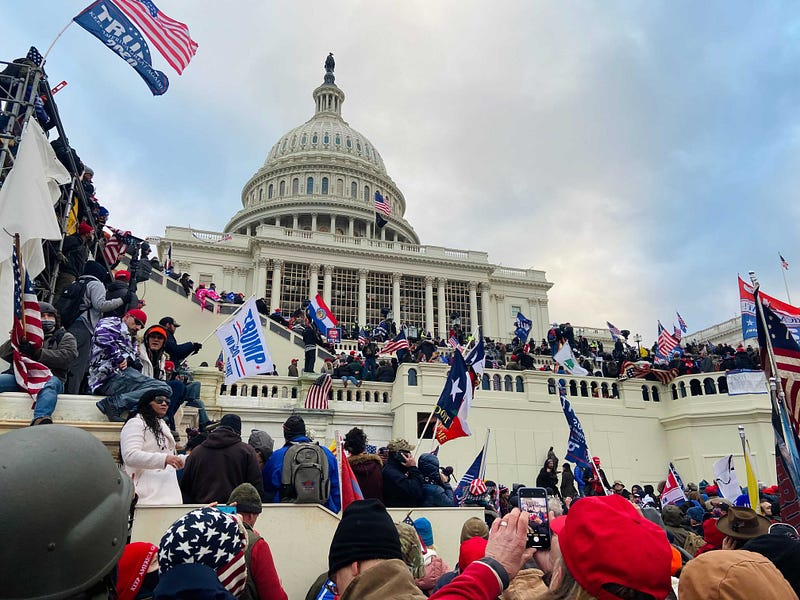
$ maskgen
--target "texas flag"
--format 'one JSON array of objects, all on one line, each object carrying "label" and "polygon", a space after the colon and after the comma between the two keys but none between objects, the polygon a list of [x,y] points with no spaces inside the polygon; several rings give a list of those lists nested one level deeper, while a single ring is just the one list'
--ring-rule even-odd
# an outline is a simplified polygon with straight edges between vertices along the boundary
[{"label": "texas flag", "polygon": [[321,295],[317,294],[314,299],[311,300],[307,310],[310,317],[316,326],[318,330],[322,335],[326,335],[328,330],[338,326],[338,322],[324,301]]},{"label": "texas flag", "polygon": [[437,421],[435,436],[440,445],[450,440],[471,435],[467,419],[473,396],[473,382],[464,359],[460,352],[454,352],[451,368],[448,374],[447,380],[435,409],[435,414]]}]

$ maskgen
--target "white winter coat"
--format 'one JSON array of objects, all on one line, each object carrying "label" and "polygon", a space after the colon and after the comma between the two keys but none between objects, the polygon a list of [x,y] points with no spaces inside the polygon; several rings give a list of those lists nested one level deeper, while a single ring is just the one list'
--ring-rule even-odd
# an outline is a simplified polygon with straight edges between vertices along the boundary
[{"label": "white winter coat", "polygon": [[[171,466],[165,466],[165,460],[168,454],[176,455],[176,444],[167,424],[163,420],[159,420],[166,443],[166,447],[159,447],[154,434],[147,428],[143,418],[139,415],[127,421],[121,431],[120,438],[121,454],[125,470],[131,477],[134,483],[139,505],[159,505],[182,504],[182,495],[178,483],[176,470]],[[184,456],[178,456],[184,461]]]}]

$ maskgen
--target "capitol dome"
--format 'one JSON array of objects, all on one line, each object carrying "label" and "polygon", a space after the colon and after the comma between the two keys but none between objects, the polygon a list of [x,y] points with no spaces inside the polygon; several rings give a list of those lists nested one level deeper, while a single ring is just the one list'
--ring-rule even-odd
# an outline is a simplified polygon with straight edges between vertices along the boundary
[{"label": "capitol dome", "polygon": [[[328,232],[351,237],[370,237],[419,245],[419,238],[404,216],[406,206],[404,197],[387,172],[382,158],[373,144],[362,134],[350,126],[340,115],[346,94],[335,84],[332,55],[327,63],[324,83],[313,91],[315,112],[311,119],[280,137],[270,150],[264,164],[246,184],[242,192],[242,208],[225,227],[226,232],[256,235],[257,225],[268,224],[310,231]],[[376,228],[375,192],[380,193],[391,208],[384,227]]]}]

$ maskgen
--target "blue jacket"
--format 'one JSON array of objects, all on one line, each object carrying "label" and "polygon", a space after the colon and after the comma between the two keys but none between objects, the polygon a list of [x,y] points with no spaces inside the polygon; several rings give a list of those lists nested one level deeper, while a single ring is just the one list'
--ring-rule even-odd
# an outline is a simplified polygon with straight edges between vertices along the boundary
[{"label": "blue jacket", "polygon": [[454,492],[450,485],[442,482],[440,476],[438,456],[431,454],[422,454],[419,459],[418,463],[418,467],[423,476],[422,497],[421,506],[426,507],[450,507],[454,506]]},{"label": "blue jacket", "polygon": [[194,344],[191,342],[187,342],[180,344],[178,344],[173,333],[168,332],[168,336],[164,346],[165,350],[177,368],[187,357],[191,355],[194,350]]},{"label": "blue jacket", "polygon": [[[262,470],[262,475],[265,493],[265,502],[281,503],[281,478],[284,456],[291,442],[311,442],[310,438],[303,436],[296,436],[279,449],[275,450]],[[329,468],[330,490],[329,500],[324,505],[334,513],[340,512],[341,503],[339,478],[337,461],[333,454],[325,447],[321,445],[327,457]],[[272,500],[269,499],[271,494],[273,496]]]},{"label": "blue jacket", "polygon": [[153,600],[236,600],[234,596],[223,587],[214,571],[209,567],[199,564],[184,564],[176,566],[160,576],[158,584],[154,592]]}]

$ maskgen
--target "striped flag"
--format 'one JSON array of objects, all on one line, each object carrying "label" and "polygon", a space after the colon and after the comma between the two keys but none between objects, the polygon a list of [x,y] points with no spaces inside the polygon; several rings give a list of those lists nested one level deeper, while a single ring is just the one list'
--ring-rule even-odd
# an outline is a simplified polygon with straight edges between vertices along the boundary
[{"label": "striped flag", "polygon": [[13,349],[13,365],[15,378],[18,385],[29,393],[35,400],[38,393],[52,376],[50,370],[42,364],[19,351],[20,343],[24,340],[37,349],[42,347],[44,334],[42,328],[38,301],[27,273],[24,274],[24,291],[21,284],[22,271],[16,247],[12,253],[12,258],[14,282],[14,317],[11,335],[11,342]]},{"label": "striped flag", "polygon": [[661,495],[661,502],[663,506],[685,502],[687,499],[683,490],[680,484],[680,480],[672,463],[670,463],[666,480],[666,484]]},{"label": "striped flag", "polygon": [[483,458],[486,448],[486,443],[456,487],[454,491],[454,500],[456,506],[461,506],[463,503],[465,493],[469,490],[470,486],[474,480],[481,478],[481,466],[483,463]]},{"label": "striped flag", "polygon": [[785,270],[789,271],[789,264],[780,253],[779,256],[781,264],[781,267]]},{"label": "striped flag", "polygon": [[681,329],[683,333],[686,333],[688,330],[687,326],[684,320],[679,313],[675,312],[678,318],[678,322]]},{"label": "striped flag", "polygon": [[392,340],[386,343],[379,353],[380,354],[390,354],[402,349],[409,350],[409,344],[405,334],[405,330],[401,330],[399,334]]},{"label": "striped flag", "polygon": [[680,329],[676,326],[673,323],[673,336],[679,343],[682,338],[682,333]]},{"label": "striped flag", "polygon": [[368,340],[367,339],[367,335],[365,329],[362,327],[359,332],[358,337],[358,344],[359,348],[360,348],[366,345]]},{"label": "striped flag", "polygon": [[127,241],[130,239],[131,233],[130,231],[123,232],[114,228],[109,227],[112,233],[103,246],[102,253],[106,263],[110,267],[114,265],[118,262],[120,256],[125,253],[128,247]]},{"label": "striped flag", "polygon": [[322,374],[315,381],[308,390],[305,402],[305,408],[313,410],[327,410],[329,396],[332,385],[332,379],[330,375],[326,374]]},{"label": "striped flag", "polygon": [[381,192],[375,191],[375,210],[379,213],[381,213],[387,216],[391,216],[391,207],[385,199],[380,193]]},{"label": "striped flag", "polygon": [[657,344],[658,354],[662,357],[666,358],[679,343],[672,335],[668,333],[659,320],[658,322],[658,340]]},{"label": "striped flag", "polygon": [[608,328],[613,340],[616,342],[619,338],[623,337],[621,331],[615,326],[614,325],[607,321],[607,324]]},{"label": "striped flag", "polygon": [[171,270],[173,266],[172,257],[172,244],[170,243],[168,250],[167,257],[165,261],[164,260],[164,265],[163,267],[165,271],[167,271]]},{"label": "striped flag", "polygon": [[188,27],[184,24],[169,17],[157,8],[151,0],[113,0],[117,7],[138,25],[170,65],[180,75],[197,51],[198,45],[190,36]]},{"label": "striped flag", "polygon": [[457,337],[456,337],[453,333],[448,340],[448,345],[457,350],[460,352],[464,351],[463,350],[461,346]]},{"label": "striped flag", "polygon": [[651,364],[645,361],[640,361],[636,363],[628,361],[624,361],[620,369],[620,374],[618,378],[620,381],[631,378],[640,378],[645,379],[650,375],[654,376],[662,385],[666,385],[679,375],[677,369],[659,369],[653,368]]}]

